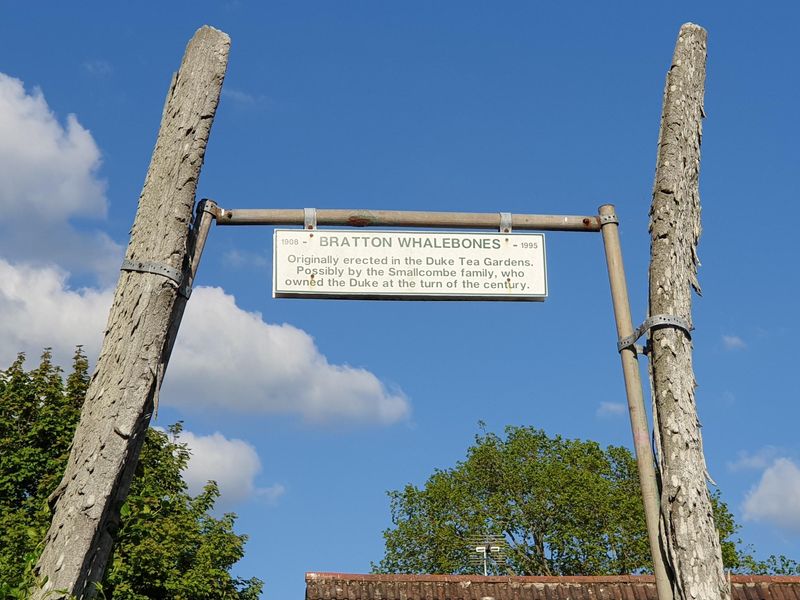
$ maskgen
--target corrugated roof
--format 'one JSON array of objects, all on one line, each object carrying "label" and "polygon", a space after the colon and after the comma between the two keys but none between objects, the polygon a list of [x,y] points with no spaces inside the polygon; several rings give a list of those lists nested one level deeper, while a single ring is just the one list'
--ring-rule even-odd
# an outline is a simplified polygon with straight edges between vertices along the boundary
[{"label": "corrugated roof", "polygon": [[[490,577],[462,575],[371,575],[311,572],[306,574],[306,600],[658,600],[653,576],[576,576],[554,577]],[[800,577],[776,576],[750,576],[732,575],[733,600],[800,600]]]}]

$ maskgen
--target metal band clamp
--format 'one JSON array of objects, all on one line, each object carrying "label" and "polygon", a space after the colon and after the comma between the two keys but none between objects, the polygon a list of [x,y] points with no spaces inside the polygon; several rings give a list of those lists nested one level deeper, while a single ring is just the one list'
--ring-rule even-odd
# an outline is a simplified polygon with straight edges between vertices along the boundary
[{"label": "metal band clamp", "polygon": [[508,212],[500,212],[500,220],[499,231],[502,233],[512,233],[512,213]]},{"label": "metal band clamp", "polygon": [[315,208],[304,208],[304,228],[307,230],[313,230],[317,229],[317,217]]},{"label": "metal band clamp", "polygon": [[218,215],[218,209],[216,204],[213,200],[207,199],[203,199],[198,203],[197,210],[200,212],[204,212],[209,214],[216,219]]},{"label": "metal band clamp", "polygon": [[191,294],[191,289],[190,285],[182,283],[184,278],[181,271],[171,266],[153,261],[133,261],[125,259],[120,268],[120,270],[150,273],[165,277],[175,283],[177,287],[178,293],[188,299]]},{"label": "metal band clamp", "polygon": [[691,326],[687,320],[675,315],[659,314],[651,316],[647,319],[635,330],[633,334],[619,340],[617,346],[619,352],[628,347],[633,347],[636,352],[643,353],[635,343],[645,332],[653,328],[670,327],[676,327],[684,331],[687,336],[691,339]]},{"label": "metal band clamp", "polygon": [[619,224],[619,220],[617,215],[612,213],[607,215],[600,215],[599,218],[600,224],[601,226],[606,224],[613,223]]}]

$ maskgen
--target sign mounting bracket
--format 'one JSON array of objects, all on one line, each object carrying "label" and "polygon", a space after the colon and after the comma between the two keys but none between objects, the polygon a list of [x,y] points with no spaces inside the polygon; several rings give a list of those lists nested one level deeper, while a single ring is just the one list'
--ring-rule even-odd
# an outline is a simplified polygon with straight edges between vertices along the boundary
[{"label": "sign mounting bracket", "polygon": [[501,233],[512,233],[512,224],[513,218],[511,212],[500,212],[500,224],[499,229]]},{"label": "sign mounting bracket", "polygon": [[316,208],[303,208],[304,218],[304,229],[309,230],[317,230],[317,213]]}]

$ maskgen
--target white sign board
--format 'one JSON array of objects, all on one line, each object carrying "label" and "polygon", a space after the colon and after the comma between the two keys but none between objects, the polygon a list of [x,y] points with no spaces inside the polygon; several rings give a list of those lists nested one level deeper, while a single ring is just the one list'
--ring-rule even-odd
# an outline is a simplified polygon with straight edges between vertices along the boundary
[{"label": "white sign board", "polygon": [[273,298],[345,298],[401,300],[514,300],[543,301],[547,295],[547,287],[544,234],[464,233],[458,232],[323,230],[312,231],[294,229],[274,231],[273,282]]}]

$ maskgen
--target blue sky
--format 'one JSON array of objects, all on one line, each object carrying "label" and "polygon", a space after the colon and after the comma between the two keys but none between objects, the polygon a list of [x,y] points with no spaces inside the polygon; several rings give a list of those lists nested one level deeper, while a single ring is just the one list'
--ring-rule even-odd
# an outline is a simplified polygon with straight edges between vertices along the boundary
[{"label": "blue sky", "polygon": [[[798,148],[797,5],[788,2],[757,8],[752,3],[492,3],[246,2],[1,4],[0,34],[0,364],[7,365],[20,349],[34,357],[48,345],[64,363],[77,343],[96,356],[114,283],[153,146],[169,81],[193,32],[204,23],[217,26],[233,38],[229,68],[199,187],[199,197],[212,197],[224,208],[357,208],[572,214],[593,214],[602,203],[616,203],[635,321],[645,316],[649,248],[647,224],[664,79],[679,27],[690,20],[709,30],[709,54],[701,179],[704,229],[700,244],[702,297],[694,304],[697,395],[709,468],[757,554],[783,553],[800,558],[800,462],[795,297],[798,291],[796,218]],[[182,419],[195,454],[190,483],[212,475],[222,482],[224,508],[236,511],[251,542],[237,572],[266,579],[266,598],[302,597],[304,571],[364,572],[382,556],[382,530],[390,524],[386,490],[424,481],[435,468],[448,468],[463,456],[482,420],[497,433],[506,425],[534,425],[554,434],[631,446],[601,239],[597,234],[548,233],[549,299],[542,304],[341,302],[271,298],[271,231],[267,228],[213,229],[161,398],[158,426]]]}]

